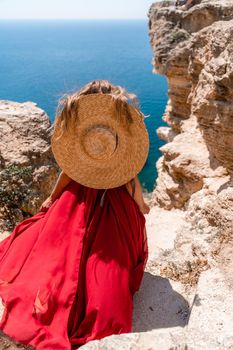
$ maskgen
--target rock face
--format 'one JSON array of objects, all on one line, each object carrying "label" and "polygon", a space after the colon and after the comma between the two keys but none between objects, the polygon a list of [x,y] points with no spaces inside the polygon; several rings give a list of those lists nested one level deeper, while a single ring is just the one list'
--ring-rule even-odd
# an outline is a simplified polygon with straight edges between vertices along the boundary
[{"label": "rock face", "polygon": [[162,251],[151,266],[157,267],[160,275],[188,286],[195,291],[195,301],[201,298],[190,311],[189,328],[188,333],[182,332],[187,344],[196,348],[227,349],[233,348],[233,335],[227,324],[233,325],[233,309],[228,298],[229,290],[233,287],[232,278],[229,274],[229,264],[233,258],[233,104],[233,1],[208,1],[204,1],[185,12],[168,2],[154,3],[149,10],[149,26],[151,43],[154,53],[153,63],[155,72],[167,75],[169,89],[168,93],[169,99],[163,118],[169,126],[159,128],[157,134],[168,143],[160,148],[162,155],[157,163],[158,177],[153,194],[153,204],[170,211],[179,210],[183,212],[185,222],[177,229],[173,248]]},{"label": "rock face", "polygon": [[50,120],[43,110],[37,107],[35,103],[30,102],[20,103],[9,101],[0,101],[0,224],[2,228],[12,229],[16,223],[33,214],[38,210],[41,203],[50,193],[57,177],[59,170],[51,152],[49,134]]},{"label": "rock face", "polygon": [[153,4],[149,12],[150,24],[150,37],[155,56],[153,60],[156,71],[167,76],[169,87],[169,101],[163,118],[170,127],[158,129],[158,135],[169,143],[161,147],[162,157],[157,164],[159,175],[156,188],[154,192],[154,201],[168,209],[173,207],[182,208],[192,194],[221,179],[227,181],[233,170],[233,105],[232,101],[233,93],[233,8],[232,1],[202,1],[202,3],[193,7],[188,11],[177,10],[174,6],[163,7],[159,4]]}]

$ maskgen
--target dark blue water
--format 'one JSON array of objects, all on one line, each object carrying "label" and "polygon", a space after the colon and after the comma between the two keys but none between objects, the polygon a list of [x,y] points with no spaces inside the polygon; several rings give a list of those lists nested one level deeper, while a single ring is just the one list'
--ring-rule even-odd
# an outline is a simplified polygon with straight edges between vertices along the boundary
[{"label": "dark blue water", "polygon": [[65,21],[61,20],[43,21],[8,21],[0,21],[0,99],[14,100],[19,102],[32,101],[47,112],[52,122],[54,120],[57,103],[62,94],[79,88],[88,82],[95,79],[107,79],[114,84],[121,85],[130,91],[136,93],[140,101],[141,111],[150,117],[145,120],[150,136],[150,150],[148,159],[139,177],[143,185],[148,191],[152,191],[157,175],[155,163],[160,155],[159,147],[165,142],[158,139],[155,129],[160,125],[166,125],[161,119],[167,100],[167,82],[164,76],[152,74],[152,50],[149,42],[148,25],[146,20],[99,20]]}]

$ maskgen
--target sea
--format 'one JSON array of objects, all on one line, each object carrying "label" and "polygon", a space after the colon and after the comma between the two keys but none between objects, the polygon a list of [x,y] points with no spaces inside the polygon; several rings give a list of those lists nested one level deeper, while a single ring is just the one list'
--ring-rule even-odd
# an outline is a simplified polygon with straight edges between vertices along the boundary
[{"label": "sea", "polygon": [[138,96],[141,110],[146,115],[145,122],[150,136],[150,148],[148,158],[143,168],[138,175],[144,190],[151,192],[154,188],[157,176],[157,172],[155,164],[161,153],[159,149],[164,143],[156,134],[156,127],[166,125],[162,118],[167,101],[167,81],[165,77],[152,72],[153,68],[152,63],[153,52],[150,43],[148,23],[148,19],[134,20],[0,20],[0,99],[20,102],[33,101],[48,114],[49,118],[53,122],[58,101],[63,94],[78,89],[90,81],[96,79],[106,79],[116,85],[121,85]]}]

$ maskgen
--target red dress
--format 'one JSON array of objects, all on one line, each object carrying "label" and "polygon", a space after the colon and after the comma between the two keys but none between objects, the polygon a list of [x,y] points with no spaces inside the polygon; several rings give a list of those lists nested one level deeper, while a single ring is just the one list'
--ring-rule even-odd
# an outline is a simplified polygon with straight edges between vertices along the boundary
[{"label": "red dress", "polygon": [[55,200],[50,208],[39,212],[17,224],[11,234],[0,242],[0,294],[4,308],[0,324],[0,329],[9,336],[26,345],[31,345],[37,350],[55,349],[60,350],[76,349],[91,340],[102,338],[109,335],[132,332],[133,293],[139,289],[148,255],[147,239],[144,216],[124,185],[119,187],[106,190],[88,188],[72,180],[64,189],[60,197]]}]

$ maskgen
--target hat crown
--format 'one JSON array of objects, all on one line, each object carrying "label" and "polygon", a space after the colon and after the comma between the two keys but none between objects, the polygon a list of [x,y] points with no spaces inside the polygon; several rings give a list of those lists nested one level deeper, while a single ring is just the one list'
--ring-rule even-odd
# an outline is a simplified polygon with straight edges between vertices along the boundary
[{"label": "hat crown", "polygon": [[116,132],[112,128],[107,125],[102,124],[95,124],[88,128],[87,128],[81,137],[81,143],[86,154],[93,159],[97,160],[101,160],[110,158],[117,149],[118,141],[118,137]]},{"label": "hat crown", "polygon": [[68,132],[60,133],[62,127],[61,120],[58,119],[51,141],[53,153],[58,164],[68,176],[83,185],[94,188],[113,188],[124,184],[131,180],[142,168],[146,160],[149,149],[149,136],[145,125],[140,113],[136,109],[129,105],[132,121],[129,126],[124,122],[124,118],[118,118],[116,111],[116,107],[111,95],[94,93],[95,94],[83,95],[80,99],[78,105],[78,118],[71,119],[71,124]]}]

